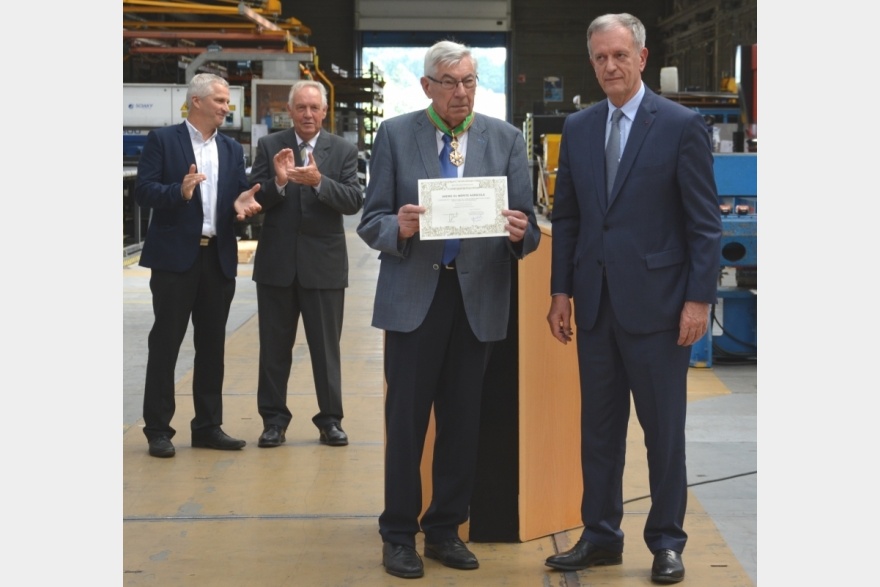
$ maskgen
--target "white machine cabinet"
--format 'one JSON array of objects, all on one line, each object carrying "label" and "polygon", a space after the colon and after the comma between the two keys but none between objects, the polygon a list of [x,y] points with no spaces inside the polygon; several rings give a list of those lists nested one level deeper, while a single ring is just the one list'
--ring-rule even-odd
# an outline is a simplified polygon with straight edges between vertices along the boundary
[{"label": "white machine cabinet", "polygon": [[[186,97],[187,85],[153,84],[123,84],[123,127],[129,129],[147,129],[173,125],[181,122],[187,117]],[[230,112],[220,129],[242,130],[242,116],[244,109],[244,88],[240,86],[230,86]]]}]

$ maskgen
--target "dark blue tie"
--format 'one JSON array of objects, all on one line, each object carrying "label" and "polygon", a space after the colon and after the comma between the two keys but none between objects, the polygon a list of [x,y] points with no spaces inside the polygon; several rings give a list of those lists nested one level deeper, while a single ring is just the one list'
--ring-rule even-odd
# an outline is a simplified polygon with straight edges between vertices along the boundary
[{"label": "dark blue tie", "polygon": [[[447,178],[458,178],[458,168],[450,162],[450,154],[452,150],[450,145],[451,139],[449,135],[443,134],[442,139],[444,144],[439,156],[441,172],[442,177]],[[448,265],[454,260],[458,253],[460,248],[460,239],[446,239],[444,245],[442,263]]]}]

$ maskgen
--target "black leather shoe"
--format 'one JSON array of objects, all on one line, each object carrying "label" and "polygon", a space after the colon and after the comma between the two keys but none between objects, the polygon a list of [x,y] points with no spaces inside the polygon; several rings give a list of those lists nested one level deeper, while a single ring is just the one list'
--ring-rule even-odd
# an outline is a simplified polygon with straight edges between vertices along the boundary
[{"label": "black leather shoe", "polygon": [[332,446],[344,446],[348,444],[348,438],[345,432],[343,431],[338,423],[332,423],[321,429],[320,434],[320,443]]},{"label": "black leather shoe", "polygon": [[654,552],[654,559],[651,571],[651,581],[658,583],[677,583],[684,579],[685,570],[680,553],[669,549],[664,549]]},{"label": "black leather shoe", "polygon": [[559,554],[551,556],[546,559],[545,565],[555,569],[566,571],[573,571],[582,570],[593,566],[622,564],[622,554],[599,547],[581,538],[574,547],[569,550]]},{"label": "black leather shoe", "polygon": [[238,450],[244,447],[247,443],[243,440],[235,439],[229,436],[218,427],[205,431],[193,431],[191,445],[195,448],[210,448],[220,450]]},{"label": "black leather shoe", "polygon": [[447,567],[464,570],[475,569],[479,567],[478,560],[459,538],[451,538],[438,543],[430,543],[426,542],[424,552],[425,557],[437,560]]},{"label": "black leather shoe", "polygon": [[395,576],[403,578],[418,578],[424,576],[423,562],[414,548],[407,546],[385,542],[383,545],[383,565],[388,573]]},{"label": "black leather shoe", "polygon": [[164,458],[173,457],[175,454],[175,449],[169,438],[166,436],[159,436],[148,441],[149,445],[149,455],[155,457]]},{"label": "black leather shoe", "polygon": [[275,447],[279,446],[287,440],[285,435],[286,429],[276,425],[270,425],[266,426],[258,441],[258,447]]}]

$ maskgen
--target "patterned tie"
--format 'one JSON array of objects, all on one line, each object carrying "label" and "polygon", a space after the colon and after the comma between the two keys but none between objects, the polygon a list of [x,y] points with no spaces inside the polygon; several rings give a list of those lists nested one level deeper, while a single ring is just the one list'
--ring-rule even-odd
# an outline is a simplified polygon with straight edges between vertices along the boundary
[{"label": "patterned tie", "polygon": [[622,110],[616,109],[612,114],[612,124],[605,151],[606,177],[606,208],[609,203],[612,190],[621,155],[620,134],[620,120],[623,115]]},{"label": "patterned tie", "polygon": [[299,145],[299,149],[302,163],[302,167],[308,165],[309,160],[308,155],[309,151],[307,142],[304,142]]},{"label": "patterned tie", "polygon": [[[458,178],[458,168],[450,162],[450,154],[452,150],[450,145],[451,139],[449,135],[443,134],[442,139],[444,144],[439,155],[441,174],[443,178]],[[448,265],[454,260],[458,253],[460,248],[460,239],[446,239],[444,243],[442,262],[444,265]]]}]

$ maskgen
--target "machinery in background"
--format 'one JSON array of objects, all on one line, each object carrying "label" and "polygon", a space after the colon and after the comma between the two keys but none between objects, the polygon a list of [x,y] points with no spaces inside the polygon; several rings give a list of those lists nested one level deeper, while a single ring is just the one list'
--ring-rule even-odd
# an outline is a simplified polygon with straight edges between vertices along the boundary
[{"label": "machinery in background", "polygon": [[740,116],[734,134],[734,154],[715,153],[715,176],[722,216],[721,276],[718,291],[718,303],[712,308],[709,332],[692,347],[691,367],[711,367],[713,360],[729,362],[751,362],[757,360],[757,45],[744,45],[737,48],[735,73]]},{"label": "machinery in background", "polygon": [[537,155],[535,159],[537,168],[536,190],[537,188],[536,203],[539,212],[551,220],[558,167],[559,151],[562,137],[561,133],[547,133],[541,135],[543,147],[543,155]]},{"label": "machinery in background", "polygon": [[757,153],[716,153],[714,166],[716,183],[722,217],[722,239],[719,263],[721,284],[718,289],[718,303],[712,308],[708,333],[692,346],[690,366],[695,367],[712,367],[713,360],[730,362],[753,361],[757,359]]},{"label": "machinery in background", "polygon": [[[175,84],[123,84],[123,164],[136,165],[150,130],[180,123],[186,118],[188,113],[186,99],[187,86]],[[243,130],[244,88],[240,86],[229,86],[230,95],[229,114],[221,128],[223,132]]]},{"label": "machinery in background", "polygon": [[523,124],[523,132],[531,174],[534,202],[539,212],[549,219],[552,208],[552,199],[555,188],[555,176],[558,165],[558,157],[562,128],[568,113],[544,114],[538,114],[528,113]]}]

